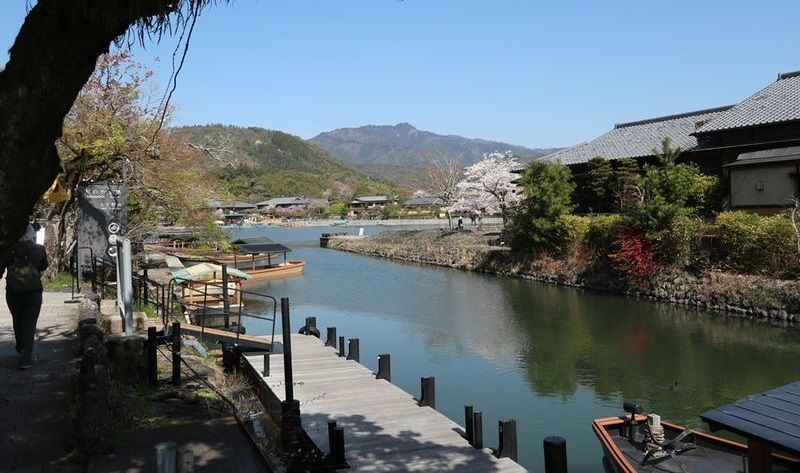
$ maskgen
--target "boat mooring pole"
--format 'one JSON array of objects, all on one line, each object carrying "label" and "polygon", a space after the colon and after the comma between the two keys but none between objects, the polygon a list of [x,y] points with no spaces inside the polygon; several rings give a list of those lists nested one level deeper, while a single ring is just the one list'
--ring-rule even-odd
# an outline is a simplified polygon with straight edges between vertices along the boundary
[{"label": "boat mooring pole", "polygon": [[545,468],[545,473],[567,473],[567,466],[566,443],[564,438],[556,436],[545,437],[543,441]]}]

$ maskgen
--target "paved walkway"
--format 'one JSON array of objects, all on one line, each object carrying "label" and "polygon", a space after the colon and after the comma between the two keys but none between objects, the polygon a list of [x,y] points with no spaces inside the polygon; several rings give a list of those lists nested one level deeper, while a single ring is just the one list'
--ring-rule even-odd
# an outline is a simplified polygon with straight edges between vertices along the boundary
[{"label": "paved walkway", "polygon": [[77,304],[64,304],[70,294],[56,293],[44,293],[43,307],[37,326],[37,342],[34,367],[24,372],[17,369],[18,356],[15,350],[11,317],[5,302],[4,279],[0,284],[0,472],[47,472],[82,471],[77,465],[63,465],[63,459],[71,450],[70,441],[71,429],[69,424],[70,378],[75,372],[74,363],[75,348],[71,336],[77,314]]}]

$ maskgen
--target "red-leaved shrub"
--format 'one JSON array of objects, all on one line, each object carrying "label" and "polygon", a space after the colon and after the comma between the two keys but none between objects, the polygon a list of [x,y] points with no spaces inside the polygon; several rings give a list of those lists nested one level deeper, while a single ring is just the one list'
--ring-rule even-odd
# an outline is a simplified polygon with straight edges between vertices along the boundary
[{"label": "red-leaved shrub", "polygon": [[614,269],[625,275],[628,279],[639,280],[644,278],[651,274],[658,266],[655,260],[655,253],[652,245],[641,230],[631,227],[626,227],[619,232],[612,251],[609,255]]}]

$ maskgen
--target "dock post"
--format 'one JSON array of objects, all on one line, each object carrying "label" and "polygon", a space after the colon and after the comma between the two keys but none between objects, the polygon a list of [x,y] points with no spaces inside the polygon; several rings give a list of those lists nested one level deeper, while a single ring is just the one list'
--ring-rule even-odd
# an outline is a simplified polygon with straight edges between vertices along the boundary
[{"label": "dock post", "polygon": [[151,386],[156,386],[158,382],[157,371],[157,342],[156,327],[148,327],[147,334],[148,332],[147,345],[147,358],[148,380],[148,384]]},{"label": "dock post", "polygon": [[339,349],[338,353],[339,357],[344,357],[345,355],[345,337],[343,336],[339,336]]},{"label": "dock post", "polygon": [[172,384],[176,386],[180,385],[181,381],[181,373],[180,369],[181,359],[180,349],[181,345],[181,335],[180,322],[173,322],[172,327],[172,342],[171,346],[172,350]]},{"label": "dock post", "polygon": [[498,425],[499,431],[499,440],[498,449],[496,455],[499,458],[509,458],[516,462],[518,459],[518,455],[516,429],[516,422],[513,418],[507,421],[499,421]]},{"label": "dock post", "polygon": [[465,408],[465,437],[469,444],[473,446],[474,438],[474,428],[473,430],[474,423],[473,414],[474,410],[472,405],[466,405]]},{"label": "dock post", "polygon": [[376,376],[377,379],[384,379],[391,382],[390,354],[378,354],[378,372]]},{"label": "dock post", "polygon": [[353,360],[360,363],[359,342],[359,338],[354,338],[349,340],[349,350],[347,358],[349,360]]},{"label": "dock post", "polygon": [[482,412],[473,412],[473,447],[477,449],[482,449],[483,447],[482,417]]},{"label": "dock post", "polygon": [[[230,323],[230,304],[228,292],[228,276],[227,267],[226,263],[221,265],[222,281],[222,293],[223,305],[224,327],[229,329]],[[208,287],[206,287],[206,292],[208,291]]]},{"label": "dock post", "polygon": [[337,422],[335,421],[329,421],[327,425],[328,425],[328,431],[329,449],[329,453],[333,454],[332,453],[334,449],[334,439],[333,441],[334,434],[334,430],[335,430],[337,426]]},{"label": "dock post", "polygon": [[556,436],[545,437],[543,441],[545,468],[545,473],[567,473],[567,466],[566,443],[564,438]]},{"label": "dock post", "polygon": [[270,353],[268,352],[263,354],[263,366],[264,364],[263,373],[263,377],[269,377],[270,375]]},{"label": "dock post", "polygon": [[421,380],[421,395],[419,401],[419,406],[427,406],[436,409],[435,394],[435,377],[422,377]]},{"label": "dock post", "polygon": [[336,333],[336,327],[328,327],[327,330],[327,339],[325,345],[325,346],[329,346],[334,348],[335,349],[337,348]]},{"label": "dock post", "polygon": [[294,398],[293,385],[292,356],[291,341],[291,328],[289,299],[284,297],[281,301],[282,331],[284,370],[285,400],[281,404],[281,439],[284,447],[294,447],[297,443],[297,436],[300,426],[300,403]]},{"label": "dock post", "polygon": [[331,450],[330,454],[332,463],[336,466],[343,466],[347,465],[345,454],[344,429],[340,427],[333,428],[333,435],[331,439]]}]

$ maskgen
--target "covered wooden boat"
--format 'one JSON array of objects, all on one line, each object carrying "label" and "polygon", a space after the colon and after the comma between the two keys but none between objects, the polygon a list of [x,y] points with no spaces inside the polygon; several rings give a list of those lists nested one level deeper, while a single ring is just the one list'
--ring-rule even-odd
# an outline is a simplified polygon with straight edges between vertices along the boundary
[{"label": "covered wooden boat", "polygon": [[[250,276],[249,282],[254,282],[286,278],[301,275],[305,264],[303,260],[289,260],[286,255],[293,250],[283,245],[275,242],[265,237],[256,237],[235,240],[231,242],[235,249],[234,254],[226,256],[225,263],[245,272]],[[280,255],[284,257],[280,262]]]},{"label": "covered wooden boat", "polygon": [[[601,444],[604,452],[603,464],[607,472],[622,473],[651,472],[697,473],[708,472],[720,473],[729,472],[800,472],[800,464],[791,435],[789,445],[774,445],[780,452],[764,448],[761,440],[747,435],[748,443],[744,444],[663,421],[655,414],[641,415],[641,407],[634,403],[625,403],[626,415],[598,419],[593,422],[593,429]],[[799,416],[796,411],[791,417]],[[736,433],[744,434],[743,430]]]}]

